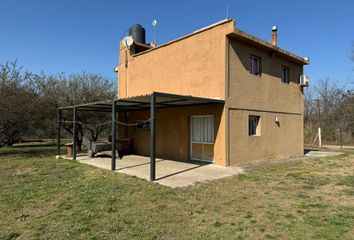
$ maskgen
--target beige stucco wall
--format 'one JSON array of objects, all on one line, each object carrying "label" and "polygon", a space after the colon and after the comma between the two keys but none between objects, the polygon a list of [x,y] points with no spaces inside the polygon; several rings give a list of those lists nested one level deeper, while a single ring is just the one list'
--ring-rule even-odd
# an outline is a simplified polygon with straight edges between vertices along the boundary
[{"label": "beige stucco wall", "polygon": [[[234,110],[230,109],[229,115],[230,119],[230,165],[246,164],[260,161],[264,161],[288,158],[294,156],[299,156],[303,154],[303,150],[302,119],[303,119],[302,115],[292,115],[288,114],[254,111]],[[260,116],[260,136],[248,136],[248,119],[249,115],[255,115]],[[279,125],[274,121],[277,116],[280,121]]]},{"label": "beige stucco wall", "polygon": [[[219,165],[226,165],[225,146],[225,124],[224,105],[209,105],[207,106],[181,107],[173,108],[157,109],[156,126],[156,149],[157,157],[168,159],[183,161],[187,161],[190,160],[190,117],[194,115],[214,115],[215,137],[215,143],[213,147],[214,151],[213,163]],[[120,126],[118,130],[119,132],[119,137],[129,137],[133,139],[133,150],[135,154],[147,156],[150,154],[150,132],[136,131],[134,126],[125,128]],[[121,121],[132,123],[141,120],[147,120],[150,116],[150,111],[133,111],[127,116],[122,112],[119,117]]]},{"label": "beige stucco wall", "polygon": [[[227,105],[229,110],[228,114],[229,124],[228,136],[229,148],[228,153],[230,165],[250,163],[260,161],[279,159],[292,156],[303,155],[303,95],[302,90],[297,82],[303,71],[303,66],[293,63],[271,54],[269,52],[253,47],[242,42],[230,39],[229,58],[229,78],[227,94]],[[257,115],[261,117],[261,136],[248,136],[248,119],[249,115]],[[256,55],[262,58],[262,73],[260,77],[249,73],[250,54]],[[290,68],[291,82],[288,84],[281,82],[281,66],[284,65]],[[280,121],[279,127],[275,122],[275,117],[279,117]]]},{"label": "beige stucco wall", "polygon": [[[201,97],[226,99],[225,106],[183,107],[172,109],[157,109],[157,153],[158,157],[185,161],[190,159],[190,116],[215,114],[215,128],[214,163],[220,165],[232,165],[284,158],[285,157],[303,155],[303,91],[297,82],[303,71],[302,65],[286,60],[275,55],[235,39],[227,38],[227,34],[234,31],[234,22],[230,21],[204,31],[183,38],[166,45],[135,55],[130,55],[129,51],[121,45],[120,50],[120,62],[118,68],[119,83],[118,94],[119,98],[129,97],[157,92],[162,92]],[[119,134],[133,138],[133,149],[136,154],[149,155],[149,146],[150,136],[149,132],[137,132],[131,127],[126,129],[120,127]],[[261,115],[261,136],[253,137],[248,136],[248,118],[249,114]],[[262,58],[262,76],[254,76],[249,73],[249,59],[251,53]],[[119,117],[126,122],[133,122],[149,118],[149,112],[143,111],[135,111],[126,116]],[[291,83],[285,84],[280,82],[281,64],[290,67]],[[280,117],[280,126],[276,125],[274,117]]]},{"label": "beige stucco wall", "polygon": [[[300,75],[303,74],[303,67],[299,65],[280,58],[276,56],[272,56],[269,52],[256,48],[236,40],[230,39],[230,47],[229,51],[230,57],[230,77],[228,91],[229,99],[229,107],[240,108],[275,111],[297,113],[303,113],[303,96],[301,88],[298,82]],[[262,65],[262,72],[261,76],[250,74],[249,70],[250,62],[250,54],[261,57]],[[290,72],[291,83],[287,84],[281,82],[281,65],[289,66]]]},{"label": "beige stucco wall", "polygon": [[226,34],[234,30],[234,22],[230,21],[215,27],[192,35],[168,44],[143,53],[131,56],[122,45],[120,51],[120,62],[118,67],[119,85],[118,96],[122,98],[139,95],[148,94],[154,91],[211,98],[217,98],[224,99],[225,95],[225,75],[226,53]]}]

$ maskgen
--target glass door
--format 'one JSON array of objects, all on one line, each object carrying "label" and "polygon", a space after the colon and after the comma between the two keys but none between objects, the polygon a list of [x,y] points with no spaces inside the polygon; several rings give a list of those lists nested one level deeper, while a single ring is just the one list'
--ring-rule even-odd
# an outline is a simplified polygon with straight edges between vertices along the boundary
[{"label": "glass door", "polygon": [[190,151],[191,159],[199,161],[212,162],[214,153],[214,115],[203,115],[201,116],[191,116],[190,139]]}]

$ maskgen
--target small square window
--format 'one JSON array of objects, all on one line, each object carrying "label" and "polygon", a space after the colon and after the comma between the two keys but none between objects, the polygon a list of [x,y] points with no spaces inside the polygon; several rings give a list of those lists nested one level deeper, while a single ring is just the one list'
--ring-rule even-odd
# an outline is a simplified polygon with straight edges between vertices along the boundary
[{"label": "small square window", "polygon": [[290,72],[288,67],[284,66],[282,66],[281,71],[281,81],[284,83],[289,83],[290,81]]},{"label": "small square window", "polygon": [[250,115],[249,118],[249,136],[260,136],[260,116],[258,116]]},{"label": "small square window", "polygon": [[250,73],[256,75],[261,75],[261,58],[257,56],[251,55],[250,58]]},{"label": "small square window", "polygon": [[137,121],[137,123],[135,129],[137,131],[146,131],[146,132],[150,131],[150,122],[148,121]]}]

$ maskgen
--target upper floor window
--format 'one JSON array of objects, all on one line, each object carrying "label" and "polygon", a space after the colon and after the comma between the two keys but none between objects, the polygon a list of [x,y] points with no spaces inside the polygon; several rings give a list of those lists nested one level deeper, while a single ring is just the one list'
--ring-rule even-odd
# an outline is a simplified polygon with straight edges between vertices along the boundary
[{"label": "upper floor window", "polygon": [[250,58],[250,73],[256,75],[261,75],[261,58],[257,56],[251,55]]},{"label": "upper floor window", "polygon": [[288,67],[284,66],[282,66],[281,69],[281,81],[284,83],[289,83],[290,81],[290,72]]}]

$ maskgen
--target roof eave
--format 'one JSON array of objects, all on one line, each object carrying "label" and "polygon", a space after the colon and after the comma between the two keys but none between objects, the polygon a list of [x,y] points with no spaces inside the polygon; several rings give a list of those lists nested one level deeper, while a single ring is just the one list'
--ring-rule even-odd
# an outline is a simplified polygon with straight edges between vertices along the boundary
[{"label": "roof eave", "polygon": [[271,44],[259,38],[253,36],[247,33],[235,28],[234,31],[226,35],[230,38],[237,39],[245,42],[263,49],[273,52],[278,55],[282,57],[290,60],[296,63],[303,65],[308,65],[309,61],[303,58],[298,56],[278,47]]},{"label": "roof eave", "polygon": [[223,20],[218,22],[202,28],[195,31],[191,33],[175,39],[160,45],[151,48],[139,53],[133,54],[133,57],[137,57],[138,56],[143,55],[152,51],[165,47],[180,41],[193,36],[211,29],[227,23],[236,21],[233,19],[225,19]]}]

